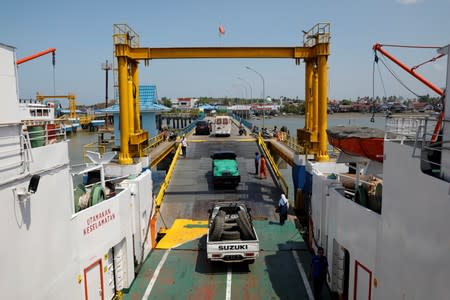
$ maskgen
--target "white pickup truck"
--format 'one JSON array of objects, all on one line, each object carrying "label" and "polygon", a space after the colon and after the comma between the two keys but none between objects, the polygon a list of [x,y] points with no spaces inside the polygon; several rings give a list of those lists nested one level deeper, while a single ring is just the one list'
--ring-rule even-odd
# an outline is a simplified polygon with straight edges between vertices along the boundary
[{"label": "white pickup truck", "polygon": [[209,261],[220,261],[228,263],[240,262],[253,263],[259,254],[259,240],[253,225],[250,210],[244,203],[238,202],[217,202],[210,211],[208,227],[207,242],[207,257]]}]

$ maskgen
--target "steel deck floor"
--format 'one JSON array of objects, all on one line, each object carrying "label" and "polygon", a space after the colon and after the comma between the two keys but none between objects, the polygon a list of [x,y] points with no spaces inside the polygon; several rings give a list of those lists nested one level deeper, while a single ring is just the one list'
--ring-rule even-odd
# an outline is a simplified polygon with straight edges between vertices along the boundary
[{"label": "steel deck floor", "polygon": [[[310,255],[303,240],[293,222],[289,220],[283,227],[273,220],[254,221],[254,225],[259,236],[261,245],[260,255],[252,265],[238,264],[208,263],[206,256],[205,236],[170,250],[165,261],[161,266],[159,274],[155,276],[155,270],[168,250],[154,250],[145,262],[139,274],[129,290],[123,295],[123,299],[142,299],[147,290],[149,299],[226,299],[227,286],[230,294],[230,299],[308,299],[306,289],[294,256],[294,252],[299,256],[303,269],[307,272],[310,259]],[[323,299],[330,299],[324,288]],[[150,281],[154,281],[153,287],[149,290]],[[227,272],[231,281],[227,284]]]}]

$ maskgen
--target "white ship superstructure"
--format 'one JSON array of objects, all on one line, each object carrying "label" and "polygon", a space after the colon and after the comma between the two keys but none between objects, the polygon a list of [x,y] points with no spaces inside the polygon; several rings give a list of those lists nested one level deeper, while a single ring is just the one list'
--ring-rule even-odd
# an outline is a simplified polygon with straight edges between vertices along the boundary
[{"label": "white ship superstructure", "polygon": [[[311,243],[314,248],[321,246],[325,249],[329,259],[331,279],[329,285],[332,290],[351,299],[447,299],[450,292],[448,281],[450,277],[450,240],[448,230],[448,217],[450,213],[450,200],[449,193],[450,151],[448,147],[450,131],[450,106],[445,104],[445,112],[441,130],[436,142],[432,138],[436,120],[424,118],[405,117],[388,119],[384,147],[384,160],[382,164],[363,157],[341,154],[335,163],[304,162],[307,176],[311,179],[310,203],[311,229],[310,233]],[[372,186],[378,190],[368,197],[355,197],[344,187],[350,180],[355,186],[353,191],[359,193],[361,186]],[[450,85],[449,79],[450,59],[447,68],[447,90]],[[449,45],[438,51],[448,55]],[[354,168],[354,176],[347,173]]]},{"label": "white ship superstructure", "polygon": [[[0,235],[3,241],[0,253],[2,260],[2,271],[0,277],[2,297],[9,299],[111,299],[118,290],[129,287],[134,278],[136,269],[151,250],[150,227],[150,219],[154,211],[153,205],[151,172],[143,169],[141,163],[136,163],[124,169],[110,162],[114,154],[106,154],[93,159],[93,163],[72,169],[69,164],[68,143],[64,136],[50,131],[45,124],[52,121],[43,117],[27,124],[23,106],[18,100],[16,76],[15,49],[0,43],[0,95],[2,103],[0,114],[0,196],[2,207],[0,214],[1,224]],[[73,174],[100,174],[93,184],[78,186],[74,193]],[[120,173],[123,179],[130,175],[129,179],[115,180],[109,172]]]}]

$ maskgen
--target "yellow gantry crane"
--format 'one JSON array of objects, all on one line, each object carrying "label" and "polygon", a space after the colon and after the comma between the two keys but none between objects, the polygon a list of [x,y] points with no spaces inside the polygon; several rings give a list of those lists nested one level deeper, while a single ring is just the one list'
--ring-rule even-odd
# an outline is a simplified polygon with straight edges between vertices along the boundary
[{"label": "yellow gantry crane", "polygon": [[132,164],[132,157],[140,157],[144,155],[143,150],[148,142],[148,133],[141,129],[138,87],[138,64],[141,59],[148,65],[149,60],[162,59],[200,59],[223,58],[245,58],[294,59],[297,66],[304,59],[306,67],[305,85],[306,117],[304,129],[299,129],[297,134],[299,143],[308,149],[308,153],[314,154],[317,160],[322,161],[328,160],[326,131],[327,123],[328,91],[327,87],[328,77],[328,68],[327,61],[329,53],[330,23],[319,23],[308,31],[304,31],[303,46],[293,47],[194,47],[160,48],[144,48],[140,46],[140,36],[126,24],[115,24],[113,38],[115,58],[117,58],[120,118],[120,140],[121,146],[119,158],[119,164]]},{"label": "yellow gantry crane", "polygon": [[51,96],[47,95],[42,95],[38,93],[37,92],[36,98],[38,101],[42,101],[46,99],[57,98],[64,98],[69,100],[69,116],[67,117],[75,119],[77,118],[76,109],[75,95],[74,94],[62,95]]}]

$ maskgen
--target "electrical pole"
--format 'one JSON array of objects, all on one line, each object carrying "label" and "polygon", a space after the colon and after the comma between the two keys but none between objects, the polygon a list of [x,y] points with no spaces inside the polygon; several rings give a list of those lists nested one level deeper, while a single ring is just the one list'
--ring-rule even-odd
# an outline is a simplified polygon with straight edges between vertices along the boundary
[{"label": "electrical pole", "polygon": [[[104,69],[106,77],[105,78],[105,110],[108,106],[108,71],[112,69],[112,65],[106,60],[106,62],[101,65],[103,71]],[[106,112],[105,121],[105,127],[108,127],[108,115]]]}]

